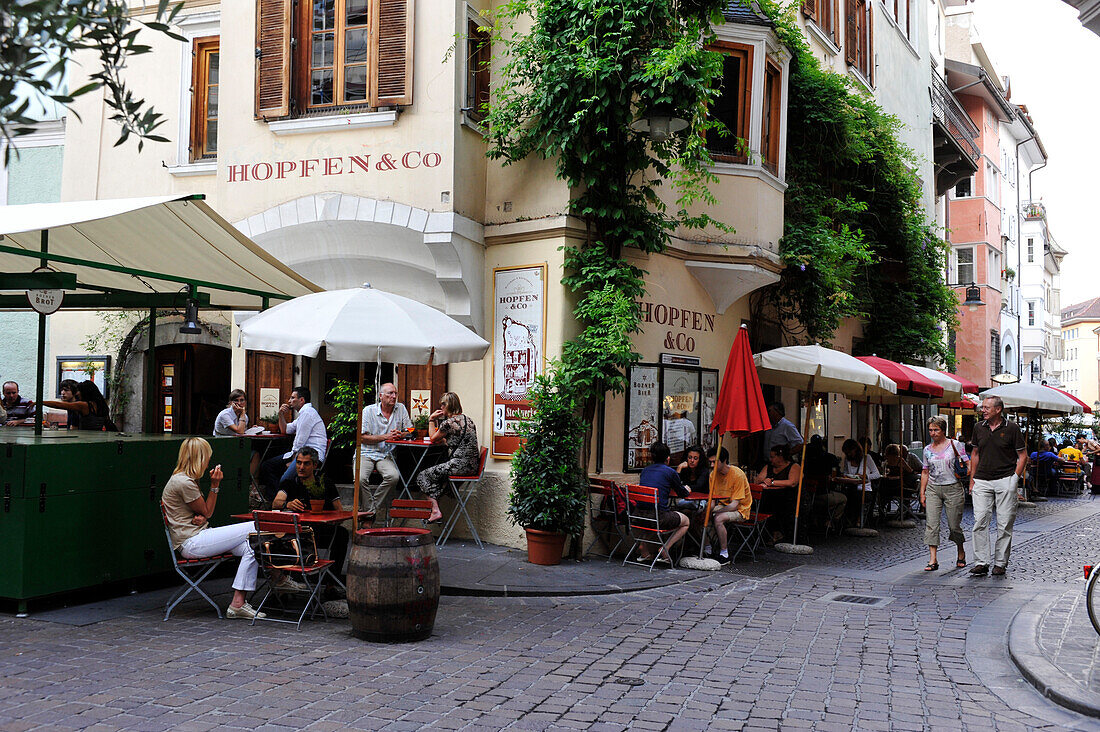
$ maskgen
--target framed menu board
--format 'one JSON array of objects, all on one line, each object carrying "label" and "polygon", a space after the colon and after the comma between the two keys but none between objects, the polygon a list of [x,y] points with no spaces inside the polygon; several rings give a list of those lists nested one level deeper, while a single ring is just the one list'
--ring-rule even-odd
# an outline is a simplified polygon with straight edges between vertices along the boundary
[{"label": "framed menu board", "polygon": [[510,457],[521,443],[517,427],[528,415],[531,405],[527,396],[536,376],[542,373],[545,367],[546,295],[547,264],[541,264],[495,269],[493,288],[493,429],[491,454],[495,457]]},{"label": "framed menu board", "polygon": [[717,443],[709,429],[714,417],[718,391],[718,371],[694,366],[654,364],[650,363],[630,368],[628,377],[624,449],[624,472],[638,472],[651,462],[649,447],[660,439],[668,445],[674,460],[679,460],[687,448],[701,443],[707,449]]}]

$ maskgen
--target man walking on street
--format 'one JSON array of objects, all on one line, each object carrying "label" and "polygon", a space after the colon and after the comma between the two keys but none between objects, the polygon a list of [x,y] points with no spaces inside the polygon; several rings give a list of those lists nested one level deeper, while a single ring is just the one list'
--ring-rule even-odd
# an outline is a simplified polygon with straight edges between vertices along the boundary
[{"label": "man walking on street", "polygon": [[1010,553],[1012,530],[1017,510],[1017,486],[1026,469],[1027,457],[1023,435],[1017,424],[1003,417],[1003,401],[998,397],[986,397],[979,408],[983,420],[974,427],[972,439],[974,445],[971,461],[970,489],[973,499],[975,523],[973,533],[976,564],[971,570],[971,574],[985,576],[990,568],[990,535],[988,531],[991,512],[996,505],[997,529],[992,575],[1004,576]]}]

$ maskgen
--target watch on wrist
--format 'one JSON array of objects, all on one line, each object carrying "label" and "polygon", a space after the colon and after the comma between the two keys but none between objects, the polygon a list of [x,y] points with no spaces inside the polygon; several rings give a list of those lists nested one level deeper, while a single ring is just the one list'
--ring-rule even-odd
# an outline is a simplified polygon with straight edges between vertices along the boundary
[{"label": "watch on wrist", "polygon": [[211,488],[211,493],[215,494],[219,493],[220,489],[220,487],[214,486],[212,487]]}]

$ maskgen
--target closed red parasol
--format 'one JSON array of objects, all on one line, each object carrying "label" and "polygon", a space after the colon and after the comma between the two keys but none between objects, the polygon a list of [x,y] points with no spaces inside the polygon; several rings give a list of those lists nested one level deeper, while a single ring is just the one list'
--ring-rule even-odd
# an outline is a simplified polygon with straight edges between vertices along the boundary
[{"label": "closed red parasol", "polygon": [[942,397],[945,391],[942,387],[913,369],[893,361],[875,356],[863,356],[857,358],[886,376],[897,384],[897,394],[900,396],[930,398]]},{"label": "closed red parasol", "polygon": [[730,433],[737,437],[769,429],[771,425],[750,346],[746,326],[742,325],[736,336],[729,355],[718,398],[714,419],[710,428],[721,434]]},{"label": "closed red parasol", "polygon": [[981,390],[976,384],[957,374],[940,371],[944,374],[959,382],[962,386],[965,393],[977,393]]}]

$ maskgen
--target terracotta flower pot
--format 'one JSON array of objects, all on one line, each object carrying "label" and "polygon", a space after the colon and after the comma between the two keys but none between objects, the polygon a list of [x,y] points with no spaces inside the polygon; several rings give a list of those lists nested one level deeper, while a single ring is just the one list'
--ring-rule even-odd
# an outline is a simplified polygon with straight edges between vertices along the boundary
[{"label": "terracotta flower pot", "polygon": [[540,530],[526,527],[525,531],[527,536],[529,561],[534,564],[548,566],[560,564],[566,539],[566,534]]}]

